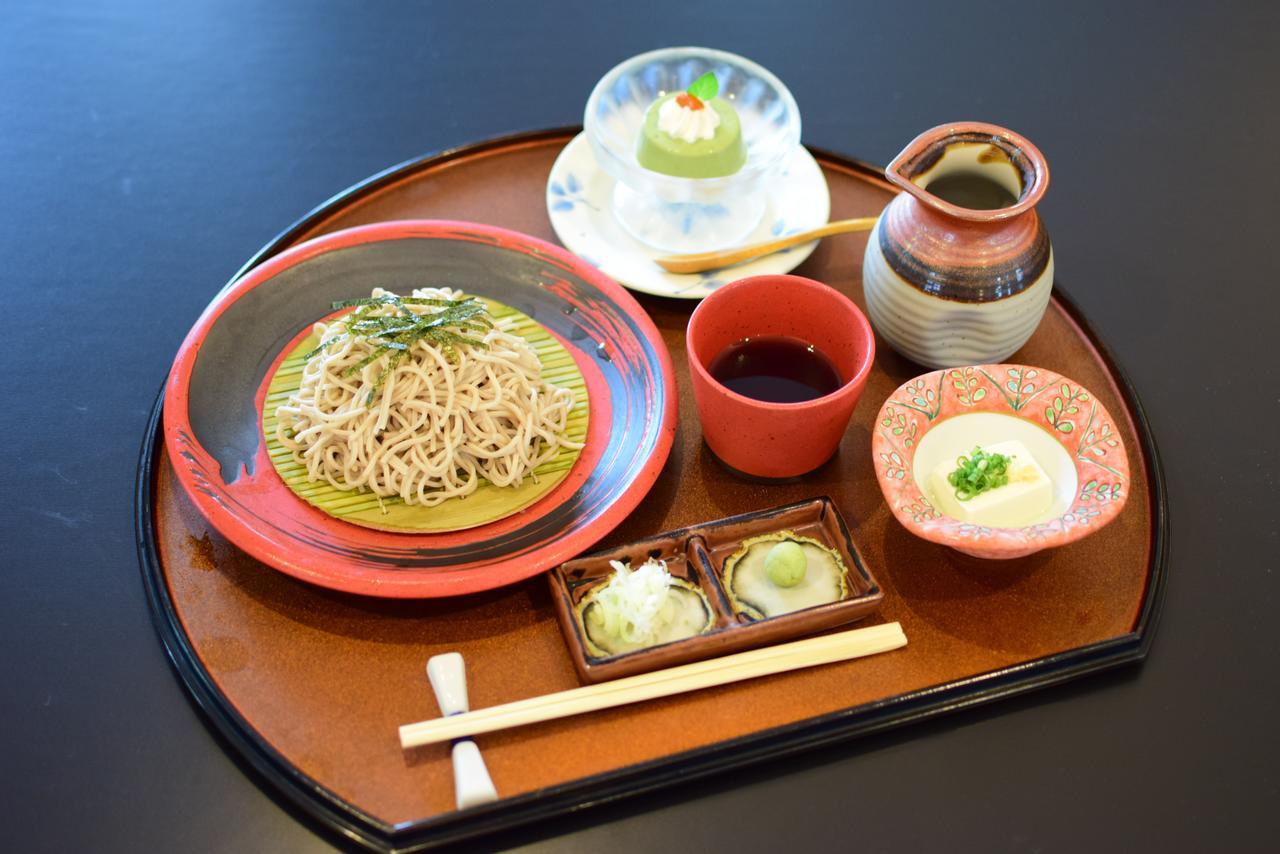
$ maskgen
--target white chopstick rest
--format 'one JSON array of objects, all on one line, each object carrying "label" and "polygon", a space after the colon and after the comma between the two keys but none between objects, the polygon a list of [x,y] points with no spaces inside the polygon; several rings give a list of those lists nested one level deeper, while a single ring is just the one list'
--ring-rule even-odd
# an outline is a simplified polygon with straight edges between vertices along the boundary
[{"label": "white chopstick rest", "polygon": [[726,656],[519,701],[445,718],[404,725],[398,730],[403,749],[619,706],[757,677],[870,655],[906,646],[907,640],[899,623],[893,622]]},{"label": "white chopstick rest", "polygon": [[469,704],[464,661],[460,653],[452,652],[434,656],[427,662],[427,674],[443,716],[451,716],[469,711]]},{"label": "white chopstick rest", "polygon": [[[494,801],[498,798],[496,790],[476,744],[468,738],[455,743],[452,750],[456,804],[458,809]],[[427,674],[444,717],[465,714],[469,709],[464,660],[458,652],[433,656],[427,663]]]},{"label": "white chopstick rest", "polygon": [[497,793],[475,742],[470,739],[462,739],[455,744],[452,751],[452,757],[454,773],[456,804],[458,809],[497,801]]}]

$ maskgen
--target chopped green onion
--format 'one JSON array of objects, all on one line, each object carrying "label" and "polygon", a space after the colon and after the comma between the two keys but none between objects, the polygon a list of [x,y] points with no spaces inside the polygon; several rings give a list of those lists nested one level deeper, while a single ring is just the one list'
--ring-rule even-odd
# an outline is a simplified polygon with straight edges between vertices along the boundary
[{"label": "chopped green onion", "polygon": [[948,483],[954,488],[957,499],[967,501],[982,493],[1007,484],[1009,480],[1008,469],[1011,457],[996,453],[989,453],[976,446],[969,457],[961,456],[957,459],[957,468],[947,476]]}]

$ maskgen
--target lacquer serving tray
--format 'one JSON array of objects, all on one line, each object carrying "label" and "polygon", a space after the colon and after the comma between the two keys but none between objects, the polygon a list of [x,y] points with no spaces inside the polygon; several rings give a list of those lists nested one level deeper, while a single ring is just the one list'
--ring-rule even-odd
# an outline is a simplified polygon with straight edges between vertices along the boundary
[{"label": "lacquer serving tray", "polygon": [[[598,547],[608,548],[703,521],[827,495],[837,504],[885,598],[865,623],[900,621],[910,645],[890,653],[485,736],[478,740],[502,799],[484,807],[455,811],[448,746],[401,752],[396,727],[439,714],[423,669],[430,655],[455,649],[466,656],[473,709],[579,686],[543,577],[469,596],[427,601],[378,600],[314,587],[255,561],[211,529],[177,485],[159,429],[163,400],[158,400],[144,444],[138,476],[137,519],[143,575],[158,630],[176,670],[209,721],[259,777],[317,827],[377,850],[415,850],[501,829],[1020,693],[1142,658],[1151,642],[1165,574],[1167,527],[1163,482],[1156,450],[1137,397],[1100,340],[1059,286],[1037,333],[1009,360],[1067,374],[1090,389],[1115,417],[1130,457],[1133,492],[1116,522],[1080,542],[1013,561],[982,562],[913,537],[895,520],[880,494],[871,466],[870,439],[879,405],[896,387],[922,370],[883,347],[836,458],[798,482],[768,486],[741,481],[721,467],[703,445],[685,365],[684,330],[693,304],[640,295],[673,358],[679,401],[678,429],[670,457],[649,494]],[[510,137],[422,158],[388,170],[331,199],[274,240],[243,267],[245,272],[310,237],[361,224],[412,218],[475,220],[554,240],[545,207],[546,179],[554,159],[577,130],[565,129]],[[815,152],[830,185],[833,219],[875,214],[894,193],[877,169],[836,155]],[[825,240],[796,272],[828,283],[861,302],[860,266],[866,235],[848,235]]]}]

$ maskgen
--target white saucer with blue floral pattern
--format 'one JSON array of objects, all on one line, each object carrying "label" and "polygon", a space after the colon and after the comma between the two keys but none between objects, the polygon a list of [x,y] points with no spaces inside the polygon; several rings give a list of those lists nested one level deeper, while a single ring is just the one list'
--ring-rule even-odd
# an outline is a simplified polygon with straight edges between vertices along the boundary
[{"label": "white saucer with blue floral pattern", "polygon": [[[547,187],[546,203],[551,224],[563,245],[631,290],[667,297],[700,299],[727,282],[754,275],[788,273],[805,260],[818,244],[814,241],[730,268],[695,274],[672,274],[660,268],[653,259],[668,254],[635,240],[615,219],[609,207],[615,180],[598,167],[585,134],[579,134],[566,146],[553,165]],[[802,146],[772,187],[761,223],[741,242],[749,244],[821,226],[829,220],[830,196],[825,177],[813,156]]]}]

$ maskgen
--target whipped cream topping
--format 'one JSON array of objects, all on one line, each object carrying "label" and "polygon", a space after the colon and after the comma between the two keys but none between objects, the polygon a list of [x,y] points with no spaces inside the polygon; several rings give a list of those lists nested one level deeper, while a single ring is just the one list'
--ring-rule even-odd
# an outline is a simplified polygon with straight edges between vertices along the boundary
[{"label": "whipped cream topping", "polygon": [[663,103],[658,112],[658,130],[690,144],[700,139],[711,139],[720,123],[720,115],[708,105],[696,110],[681,105],[675,97]]}]

